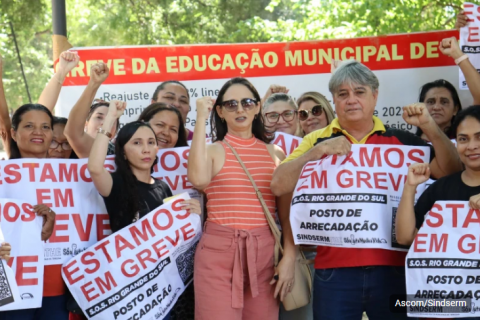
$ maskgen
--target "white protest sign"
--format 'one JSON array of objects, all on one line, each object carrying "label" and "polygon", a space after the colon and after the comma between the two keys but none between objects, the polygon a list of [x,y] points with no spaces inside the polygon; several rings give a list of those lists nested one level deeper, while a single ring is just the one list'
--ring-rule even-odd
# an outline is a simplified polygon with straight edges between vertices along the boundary
[{"label": "white protest sign", "polygon": [[[74,160],[64,159],[18,159],[5,161],[0,164],[0,198],[8,198],[19,199],[32,205],[45,204],[56,212],[56,218],[54,231],[45,246],[45,265],[51,265],[62,264],[72,257],[110,234],[109,218],[105,208],[104,201],[98,193],[93,184],[87,168],[87,159]],[[106,165],[113,171],[113,166]]]},{"label": "white protest sign", "polygon": [[[12,277],[8,281],[2,280],[2,272],[0,269],[0,311],[35,308],[41,307],[43,291],[44,257],[43,258],[44,246],[41,237],[43,218],[36,215],[33,210],[33,206],[28,203],[16,200],[8,199],[0,199],[0,225],[4,235],[4,239],[0,236],[0,242],[6,241],[12,246],[11,257],[8,264]],[[11,303],[4,305],[3,301],[6,297],[7,289],[8,284],[12,287],[12,292],[16,292],[15,299]],[[6,268],[6,263],[2,259],[0,267]]]},{"label": "white protest sign", "polygon": [[190,147],[178,147],[180,148],[162,149],[157,153],[158,163],[154,168],[152,175],[155,179],[160,179],[167,183],[171,190],[173,195],[180,194],[184,192],[188,192],[190,197],[199,200],[202,210],[202,217],[205,217],[204,208],[204,194],[194,189],[192,184],[188,181],[187,174],[187,166]]},{"label": "white protest sign", "polygon": [[[468,18],[468,24],[464,27],[460,29],[460,41],[459,45],[463,53],[467,54],[472,65],[478,70],[480,70],[480,13],[479,6],[473,3],[465,2],[464,5],[464,10],[465,14]],[[460,68],[459,70],[459,88],[462,90],[468,90],[468,87],[465,78]]]},{"label": "white protest sign", "polygon": [[[293,195],[290,218],[295,244],[319,245],[336,247],[377,248],[393,250],[406,250],[396,242],[394,223],[397,209],[410,164],[429,161],[430,151],[428,147],[414,147],[399,145],[361,145],[353,144],[349,156],[328,156],[320,160],[307,163],[302,170]],[[423,191],[424,185],[417,187],[417,197]]]},{"label": "white protest sign", "polygon": [[[3,161],[0,166],[0,198],[12,198],[19,199],[33,205],[43,203],[52,208],[56,213],[55,230],[45,245],[45,265],[63,264],[69,259],[110,234],[109,217],[102,198],[96,189],[93,183],[87,168],[88,159],[71,160],[67,159],[19,159]],[[192,198],[196,198],[203,204],[203,194],[194,189],[187,179],[187,164],[189,147],[166,149],[160,150],[157,155],[159,160],[154,169],[153,177],[165,181],[174,195],[184,192],[188,192]],[[116,167],[112,156],[108,157],[105,163],[107,170],[114,171]]]},{"label": "white protest sign", "polygon": [[143,319],[141,320],[161,319],[169,312],[184,289],[193,280],[193,261],[196,247],[202,231],[200,217],[182,210],[180,204],[184,200],[190,197],[185,193],[170,202],[159,207],[137,221],[104,239],[66,263],[62,268],[62,275],[73,296],[86,315],[93,320],[105,319],[112,320]]},{"label": "white protest sign", "polygon": [[[406,270],[407,292],[414,300],[422,300],[428,302],[427,306],[407,307],[408,315],[412,317],[447,318],[457,318],[480,317],[480,210],[470,209],[467,201],[437,201],[433,206],[430,212],[425,216],[425,220],[407,254]],[[435,300],[440,302],[444,299],[471,299],[471,305],[449,310],[440,304],[434,305]]]},{"label": "white protest sign", "polygon": [[286,134],[282,132],[277,132],[276,131],[274,140],[271,143],[281,147],[287,157],[289,155],[298,147],[302,140],[303,139],[289,134]]}]

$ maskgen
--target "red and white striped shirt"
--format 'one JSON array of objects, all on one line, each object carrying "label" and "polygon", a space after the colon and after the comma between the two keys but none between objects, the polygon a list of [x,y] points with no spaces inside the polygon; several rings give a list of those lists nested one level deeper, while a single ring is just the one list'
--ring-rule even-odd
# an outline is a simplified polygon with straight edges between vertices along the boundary
[{"label": "red and white striped shirt", "polygon": [[[213,179],[205,191],[208,200],[207,205],[208,221],[237,229],[251,229],[268,225],[264,212],[249,178],[228,146],[221,142],[225,151],[225,162],[222,169]],[[225,138],[237,152],[250,173],[261,192],[271,214],[274,215],[276,206],[275,197],[271,191],[270,186],[272,176],[276,166],[264,142],[253,137],[249,139],[244,139],[227,134]]]}]

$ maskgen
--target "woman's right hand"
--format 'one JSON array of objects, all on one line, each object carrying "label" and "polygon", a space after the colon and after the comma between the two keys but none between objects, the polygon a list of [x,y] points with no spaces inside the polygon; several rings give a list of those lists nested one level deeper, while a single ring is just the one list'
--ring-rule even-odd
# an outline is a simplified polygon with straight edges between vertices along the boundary
[{"label": "woman's right hand", "polygon": [[59,64],[58,62],[57,72],[63,76],[66,76],[71,70],[77,66],[80,59],[78,52],[74,51],[65,51],[63,52],[62,52],[59,58]]},{"label": "woman's right hand", "polygon": [[121,117],[123,114],[126,108],[126,102],[117,100],[111,100],[109,103],[109,105],[108,116],[113,117],[115,120]]},{"label": "woman's right hand", "polygon": [[457,59],[463,55],[464,54],[460,48],[456,38],[454,37],[450,37],[452,38],[447,38],[442,40],[439,45],[439,49],[443,54],[453,58],[453,59]]},{"label": "woman's right hand", "polygon": [[213,108],[215,101],[214,99],[208,96],[206,96],[196,100],[197,112],[197,119],[207,119],[209,115]]},{"label": "woman's right hand", "polygon": [[90,75],[90,83],[92,83],[99,86],[100,85],[108,78],[109,72],[109,70],[108,65],[102,62],[98,62],[100,63],[96,63],[91,66]]},{"label": "woman's right hand", "polygon": [[408,170],[407,183],[410,186],[415,187],[422,183],[423,183],[429,180],[430,176],[430,171],[429,164],[427,163],[417,163],[410,165],[410,166]]}]

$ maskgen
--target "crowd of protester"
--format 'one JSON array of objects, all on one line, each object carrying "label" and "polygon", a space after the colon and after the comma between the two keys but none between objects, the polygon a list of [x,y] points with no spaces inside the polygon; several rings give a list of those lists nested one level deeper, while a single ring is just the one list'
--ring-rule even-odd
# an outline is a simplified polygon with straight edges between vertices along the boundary
[{"label": "crowd of protester", "polygon": [[[193,132],[184,127],[190,107],[189,91],[185,85],[174,80],[161,83],[154,92],[149,106],[145,108],[137,120],[119,128],[119,119],[126,109],[126,102],[95,100],[97,91],[109,76],[109,67],[102,61],[91,66],[89,82],[67,118],[54,117],[52,113],[66,76],[79,62],[78,53],[66,51],[60,55],[57,72],[44,89],[37,104],[26,104],[18,108],[10,119],[2,82],[0,82],[0,131],[8,159],[35,158],[88,159],[88,170],[109,214],[112,233],[122,229],[162,204],[172,193],[166,183],[151,177],[158,150],[185,146],[191,141],[188,163],[188,179],[195,189],[205,193],[207,218],[194,261],[194,284],[187,289],[166,319],[335,319],[360,319],[365,311],[370,319],[406,319],[406,315],[389,311],[389,297],[393,294],[405,294],[405,252],[376,249],[337,248],[325,246],[300,248],[294,244],[289,218],[292,195],[302,169],[307,162],[317,160],[327,155],[346,155],[354,144],[382,144],[430,147],[432,156],[429,163],[411,165],[397,215],[397,242],[407,245],[411,244],[427,213],[437,200],[468,200],[473,208],[480,208],[480,139],[480,75],[467,58],[458,62],[473,97],[473,106],[462,106],[456,88],[443,78],[421,86],[419,101],[403,108],[403,120],[417,128],[416,134],[386,126],[373,115],[381,86],[375,74],[364,65],[354,60],[342,62],[331,75],[328,89],[333,98],[333,107],[322,92],[306,92],[297,98],[288,95],[289,89],[281,85],[271,85],[263,98],[247,79],[235,78],[226,82],[215,97],[201,97],[196,102],[196,124],[210,121],[213,144],[207,144],[207,128],[197,124]],[[60,266],[45,266],[42,308],[0,312],[0,320],[21,319],[85,319],[62,280]],[[314,259],[313,296],[309,305],[293,311],[282,310],[281,302],[294,285],[295,260],[299,250],[304,250],[307,258]],[[274,266],[273,258],[275,241],[251,183],[231,148],[239,154],[260,190],[270,212],[277,215],[283,231],[284,253],[278,265]],[[281,148],[271,143],[276,131],[304,138],[298,148],[287,158]],[[35,213],[44,217],[41,239],[47,240],[53,231],[55,213],[44,204],[34,206]],[[456,39],[448,38],[440,42],[440,51],[456,61],[463,56]],[[417,185],[431,177],[437,180],[422,195],[415,206],[414,199]],[[183,202],[184,208],[199,215],[202,207],[196,199]],[[115,154],[116,171],[110,174],[103,166],[106,156]],[[11,247],[4,242],[0,248],[0,258],[9,260]],[[248,260],[238,252],[257,251],[255,261]],[[256,270],[254,276],[248,271],[252,268]],[[460,14],[457,23],[464,23]]]}]

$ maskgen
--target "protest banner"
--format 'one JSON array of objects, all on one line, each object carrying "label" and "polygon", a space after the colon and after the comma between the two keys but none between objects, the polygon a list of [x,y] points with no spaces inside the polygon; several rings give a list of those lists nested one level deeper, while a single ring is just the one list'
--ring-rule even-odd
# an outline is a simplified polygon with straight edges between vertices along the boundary
[{"label": "protest banner", "polygon": [[[103,200],[95,188],[87,168],[87,159],[74,160],[64,159],[18,159],[5,161],[0,164],[0,198],[9,198],[18,199],[31,205],[44,204],[56,212],[55,227],[53,233],[45,245],[45,265],[51,265],[62,264],[70,258],[107,236],[110,232],[109,219]],[[108,166],[111,171],[112,166]]]},{"label": "protest banner", "polygon": [[[66,117],[88,83],[91,65],[102,60],[110,67],[110,76],[97,92],[97,97],[107,101],[114,99],[127,101],[127,108],[120,120],[122,124],[136,120],[144,108],[149,105],[156,87],[163,81],[175,79],[183,82],[189,89],[191,111],[186,120],[186,127],[192,130],[196,123],[196,99],[205,95],[216,98],[221,87],[227,79],[239,76],[249,78],[262,96],[272,84],[284,85],[290,89],[289,94],[296,98],[306,91],[317,91],[323,94],[331,101],[331,95],[328,91],[328,82],[331,76],[330,69],[331,59],[346,60],[354,58],[371,68],[379,78],[380,88],[375,114],[386,124],[402,129],[415,130],[412,126],[405,123],[402,118],[402,106],[418,101],[420,86],[437,79],[444,79],[454,84],[458,83],[458,68],[452,59],[440,53],[438,46],[442,39],[458,35],[458,31],[446,31],[407,34],[351,39],[274,43],[222,44],[159,46],[132,46],[77,48],[81,59],[78,67],[72,70],[65,81],[55,110],[57,115]],[[459,92],[463,105],[472,105],[472,99],[468,92]],[[208,133],[210,129],[209,119],[206,121]]]},{"label": "protest banner", "polygon": [[276,145],[280,147],[288,157],[298,146],[301,142],[302,140],[303,139],[292,135],[286,134],[282,132],[277,132],[276,131],[274,140],[271,143]]},{"label": "protest banner", "polygon": [[[102,198],[98,193],[93,183],[87,168],[88,159],[71,160],[67,159],[17,159],[4,161],[0,164],[0,198],[16,198],[32,205],[44,203],[56,212],[56,220],[54,232],[45,245],[45,265],[63,264],[69,259],[110,234],[109,218]],[[170,188],[173,194],[188,192],[192,198],[196,198],[203,204],[203,194],[194,189],[187,179],[187,163],[189,147],[170,149],[163,149],[158,151],[158,164],[154,167],[153,177],[165,181]],[[116,167],[114,161],[114,157],[108,157],[105,163],[107,170],[114,171]]]},{"label": "protest banner", "polygon": [[[480,68],[480,7],[474,3],[464,2],[464,12],[468,19],[468,24],[464,27],[460,29],[460,40],[459,44],[462,52],[468,55],[470,62],[479,72]],[[459,68],[459,88],[462,90],[469,90],[463,73]]]},{"label": "protest banner", "polygon": [[[0,199],[0,242],[7,241],[12,247],[11,256],[8,262],[8,266],[11,276],[5,280],[5,275],[1,269],[7,268],[5,261],[1,260],[0,267],[0,311],[35,308],[41,307],[42,302],[43,290],[44,256],[43,258],[44,243],[41,240],[41,234],[43,222],[43,218],[35,215],[32,205],[22,201],[10,199]],[[8,296],[9,291],[12,303],[4,304]],[[3,236],[2,238],[1,231],[3,229]]]},{"label": "protest banner", "polygon": [[187,166],[190,147],[178,147],[180,148],[162,149],[157,153],[158,163],[154,168],[153,177],[165,181],[170,188],[173,195],[175,195],[187,192],[191,198],[197,199],[200,203],[202,210],[202,215],[201,213],[202,220],[205,216],[204,207],[205,198],[204,194],[194,189],[192,184],[188,181],[187,174]]},{"label": "protest banner", "polygon": [[[426,305],[419,305],[406,308],[410,317],[449,318],[480,317],[480,210],[470,209],[467,201],[437,201],[433,206],[430,212],[425,216],[425,220],[408,252],[406,262],[406,277],[407,293],[412,300],[423,300]],[[467,302],[467,306],[457,304],[457,312],[448,311],[443,301],[450,302],[455,299],[459,302]]]},{"label": "protest banner", "polygon": [[182,210],[180,203],[190,197],[185,193],[159,207],[137,221],[106,238],[70,260],[62,268],[62,276],[73,296],[86,315],[92,320],[107,319],[124,320],[131,319],[162,319],[171,309],[180,295],[193,278],[193,261],[196,247],[202,231],[200,217]]},{"label": "protest banner", "polygon": [[[395,233],[395,222],[396,212],[407,176],[408,166],[414,163],[429,162],[430,152],[429,147],[415,147],[399,145],[361,145],[353,144],[350,153],[346,156],[328,156],[316,161],[309,162],[303,168],[293,194],[290,218],[295,244],[318,245],[339,247],[376,248],[395,250],[405,250],[405,248],[397,243]],[[417,188],[417,198],[423,190],[424,183]]]}]

